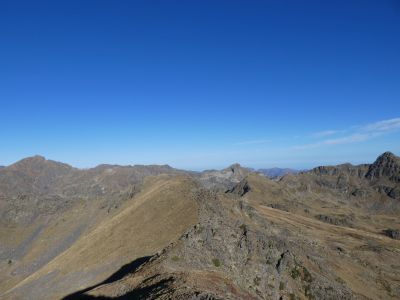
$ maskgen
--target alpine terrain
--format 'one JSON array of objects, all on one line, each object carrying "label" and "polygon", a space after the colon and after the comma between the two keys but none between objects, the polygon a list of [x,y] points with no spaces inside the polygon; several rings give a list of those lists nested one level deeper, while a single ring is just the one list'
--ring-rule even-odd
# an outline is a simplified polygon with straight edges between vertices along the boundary
[{"label": "alpine terrain", "polygon": [[371,164],[324,166],[301,172],[289,169],[253,170],[234,164],[225,169],[194,172],[176,169],[166,165],[132,166],[102,165],[89,169],[80,169],[39,156],[30,157],[0,169],[0,299],[6,299],[208,299],[400,299],[400,157],[386,151]]}]

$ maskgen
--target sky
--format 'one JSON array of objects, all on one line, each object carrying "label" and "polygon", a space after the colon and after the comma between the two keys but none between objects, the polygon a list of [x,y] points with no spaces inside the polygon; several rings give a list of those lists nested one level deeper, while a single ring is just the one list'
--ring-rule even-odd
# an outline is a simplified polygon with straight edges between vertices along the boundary
[{"label": "sky", "polygon": [[355,164],[372,162],[382,152],[391,151],[400,156],[400,2],[396,0],[278,1],[107,1],[101,0],[35,1],[1,0],[0,5],[0,165],[8,165],[22,158],[38,154],[82,168],[93,167],[100,163],[131,164],[168,164],[174,167],[197,170],[225,167],[235,162],[254,168],[289,167],[302,169],[322,165],[350,162]]}]

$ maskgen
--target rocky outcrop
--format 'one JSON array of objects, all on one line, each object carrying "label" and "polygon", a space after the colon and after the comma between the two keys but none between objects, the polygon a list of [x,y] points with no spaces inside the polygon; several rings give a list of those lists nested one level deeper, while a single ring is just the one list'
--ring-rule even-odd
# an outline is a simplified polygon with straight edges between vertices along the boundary
[{"label": "rocky outcrop", "polygon": [[386,178],[393,182],[400,182],[400,158],[396,156],[390,152],[385,152],[377,158],[375,162],[369,167],[366,177],[370,180],[377,180],[381,178]]},{"label": "rocky outcrop", "polygon": [[245,179],[242,180],[242,181],[231,189],[227,191],[227,193],[231,193],[236,194],[242,197],[243,196],[251,190],[251,188],[247,180]]},{"label": "rocky outcrop", "polygon": [[310,172],[317,175],[324,175],[337,176],[342,174],[346,174],[350,176],[355,176],[360,178],[364,177],[368,170],[368,165],[364,164],[362,165],[354,166],[350,164],[341,164],[343,165],[333,166],[320,166],[313,169]]},{"label": "rocky outcrop", "polygon": [[206,188],[211,189],[216,191],[220,191],[224,192],[231,189],[242,180],[249,174],[253,172],[251,169],[245,168],[238,164],[234,164],[226,168],[219,171],[215,170],[208,170],[200,173],[197,177],[200,183]]},{"label": "rocky outcrop", "polygon": [[385,235],[386,235],[391,238],[393,239],[400,240],[400,229],[388,229],[384,231]]},{"label": "rocky outcrop", "polygon": [[399,199],[400,201],[400,187],[396,186],[398,187],[395,187],[391,189],[390,190],[390,191],[386,194],[390,197],[394,199]]},{"label": "rocky outcrop", "polygon": [[354,217],[353,215],[349,215],[349,216],[341,214],[342,215],[330,215],[318,214],[320,215],[316,215],[315,218],[323,222],[328,223],[333,225],[346,226],[351,227],[354,219]]}]

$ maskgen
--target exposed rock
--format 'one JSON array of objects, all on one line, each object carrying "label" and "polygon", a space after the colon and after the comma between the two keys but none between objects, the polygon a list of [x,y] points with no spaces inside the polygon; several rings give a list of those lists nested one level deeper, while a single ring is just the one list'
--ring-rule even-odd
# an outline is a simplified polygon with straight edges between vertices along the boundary
[{"label": "exposed rock", "polygon": [[388,196],[394,199],[399,199],[400,201],[400,187],[396,187],[392,188],[389,192],[390,193],[387,193]]},{"label": "exposed rock", "polygon": [[355,176],[360,178],[364,177],[368,169],[368,165],[364,164],[362,165],[354,166],[348,163],[336,166],[322,166],[315,168],[310,171],[311,172],[317,175],[325,175],[336,176],[342,174],[347,174],[351,176]]},{"label": "exposed rock", "polygon": [[350,215],[351,216],[341,215],[324,215],[320,214],[315,216],[316,218],[317,219],[326,223],[343,226],[350,226],[351,228],[354,218],[354,216]]},{"label": "exposed rock", "polygon": [[360,197],[367,197],[369,194],[368,190],[360,188],[357,188],[351,192],[352,197],[353,196]]},{"label": "exposed rock", "polygon": [[400,182],[400,158],[395,156],[392,152],[385,152],[377,158],[375,162],[370,166],[368,171],[366,177],[371,180],[375,180],[380,178],[385,177],[394,182]]},{"label": "exposed rock", "polygon": [[227,192],[236,194],[240,196],[243,196],[251,190],[250,186],[245,178],[244,180],[243,180],[233,188],[227,191]]},{"label": "exposed rock", "polygon": [[197,178],[204,187],[214,190],[224,192],[231,189],[238,183],[245,178],[248,174],[253,173],[251,169],[241,167],[239,164],[233,164],[227,168],[219,171],[215,170],[208,170],[198,174]]},{"label": "exposed rock", "polygon": [[389,237],[393,239],[400,240],[400,230],[392,229],[388,229],[383,232]]}]

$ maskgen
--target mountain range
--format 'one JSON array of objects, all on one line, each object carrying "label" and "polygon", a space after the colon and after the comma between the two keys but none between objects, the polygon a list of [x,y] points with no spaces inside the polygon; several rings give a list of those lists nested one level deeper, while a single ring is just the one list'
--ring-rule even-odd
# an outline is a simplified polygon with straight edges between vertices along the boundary
[{"label": "mountain range", "polygon": [[268,177],[273,178],[277,178],[281,177],[285,175],[292,174],[296,174],[300,172],[299,170],[287,168],[283,168],[273,167],[275,168],[261,169],[256,170]]},{"label": "mountain range", "polygon": [[0,299],[263,299],[400,299],[400,157],[386,151],[371,164],[324,166],[301,172],[288,169],[254,170],[235,164],[225,169],[196,172],[175,169],[167,165],[133,166],[102,165],[89,169],[80,169],[39,156],[27,158],[0,169]]}]

